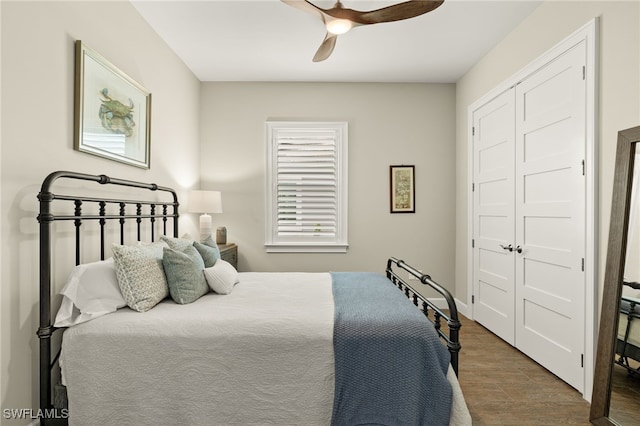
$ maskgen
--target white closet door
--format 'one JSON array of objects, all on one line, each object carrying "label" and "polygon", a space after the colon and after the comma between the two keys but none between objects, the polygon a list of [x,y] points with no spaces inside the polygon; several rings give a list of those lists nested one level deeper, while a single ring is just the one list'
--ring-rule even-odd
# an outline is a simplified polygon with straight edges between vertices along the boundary
[{"label": "white closet door", "polygon": [[516,86],[515,182],[516,186],[515,242],[516,322],[516,347],[578,390],[583,392],[584,380],[582,357],[584,352],[585,316],[584,308],[585,288],[584,258],[585,254],[585,182],[584,173],[586,118],[585,105],[586,87],[583,72],[586,55],[585,43],[581,42]]},{"label": "white closet door", "polygon": [[474,319],[511,344],[515,344],[514,289],[514,263],[512,250],[514,241],[514,172],[513,165],[515,128],[514,90],[508,90],[480,108],[473,113],[474,212],[474,274],[473,278],[474,294]]}]

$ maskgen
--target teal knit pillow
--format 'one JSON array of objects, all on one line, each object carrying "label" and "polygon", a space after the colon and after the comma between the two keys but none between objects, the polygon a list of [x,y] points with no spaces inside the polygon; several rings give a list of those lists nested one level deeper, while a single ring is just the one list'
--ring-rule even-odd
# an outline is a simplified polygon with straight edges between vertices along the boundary
[{"label": "teal knit pillow", "polygon": [[210,236],[201,243],[203,244],[210,247],[214,249],[217,253],[218,258],[220,258],[220,253],[219,248],[217,244],[214,239]]},{"label": "teal knit pillow", "polygon": [[184,251],[187,247],[192,245],[194,241],[190,237],[187,233],[183,237],[179,238],[169,237],[164,235],[160,237],[160,240],[164,242],[172,249],[180,251]]},{"label": "teal knit pillow", "polygon": [[220,257],[220,253],[218,248],[214,248],[207,245],[196,242],[192,244],[201,256],[204,262],[205,268],[212,267]]},{"label": "teal knit pillow", "polygon": [[180,251],[169,248],[164,248],[162,262],[167,281],[169,288],[169,292],[172,298],[176,303],[185,304],[193,302],[208,292],[209,288],[204,276],[204,263],[202,258],[196,249],[192,246],[187,246],[184,251]]}]

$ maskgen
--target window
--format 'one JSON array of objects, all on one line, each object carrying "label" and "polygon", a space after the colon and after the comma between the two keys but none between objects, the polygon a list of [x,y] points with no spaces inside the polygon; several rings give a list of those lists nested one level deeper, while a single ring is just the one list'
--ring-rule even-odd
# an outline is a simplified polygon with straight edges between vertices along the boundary
[{"label": "window", "polygon": [[268,252],[346,252],[348,246],[347,239],[347,122],[267,122],[267,145],[266,232],[265,245]]}]

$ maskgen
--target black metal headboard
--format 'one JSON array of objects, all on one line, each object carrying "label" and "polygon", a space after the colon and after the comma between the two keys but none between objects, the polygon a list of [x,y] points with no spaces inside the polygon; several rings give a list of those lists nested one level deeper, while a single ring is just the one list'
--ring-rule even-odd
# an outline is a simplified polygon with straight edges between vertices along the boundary
[{"label": "black metal headboard", "polygon": [[[120,243],[125,244],[125,220],[136,220],[136,239],[140,242],[143,220],[150,220],[150,241],[155,241],[156,220],[160,220],[163,234],[167,235],[167,221],[172,218],[172,236],[178,237],[179,204],[176,192],[171,188],[145,183],[114,178],[104,175],[93,175],[64,171],[50,173],[44,180],[38,197],[40,208],[37,219],[40,225],[40,296],[39,327],[36,334],[40,340],[40,409],[45,410],[53,410],[51,371],[58,359],[59,351],[52,361],[51,356],[51,337],[57,329],[52,325],[51,310],[52,237],[52,222],[57,221],[73,221],[75,228],[75,264],[81,264],[81,228],[83,221],[98,221],[100,233],[100,259],[105,260],[105,229],[108,222],[118,222],[120,230]],[[61,178],[95,182],[101,185],[116,185],[170,193],[173,201],[164,201],[150,200],[151,196],[140,199],[116,199],[77,195],[62,195],[51,193],[51,188],[56,181]],[[69,214],[54,214],[52,207],[54,203]],[[106,209],[115,207],[119,213],[111,214]]]}]

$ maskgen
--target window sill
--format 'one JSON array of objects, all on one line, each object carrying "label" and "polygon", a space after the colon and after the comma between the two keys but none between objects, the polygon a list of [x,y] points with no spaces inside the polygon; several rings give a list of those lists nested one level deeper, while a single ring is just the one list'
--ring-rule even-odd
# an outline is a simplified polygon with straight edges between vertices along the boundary
[{"label": "window sill", "polygon": [[326,244],[322,245],[318,244],[294,244],[288,243],[282,244],[265,244],[266,252],[271,253],[346,253],[348,248],[348,244]]}]

